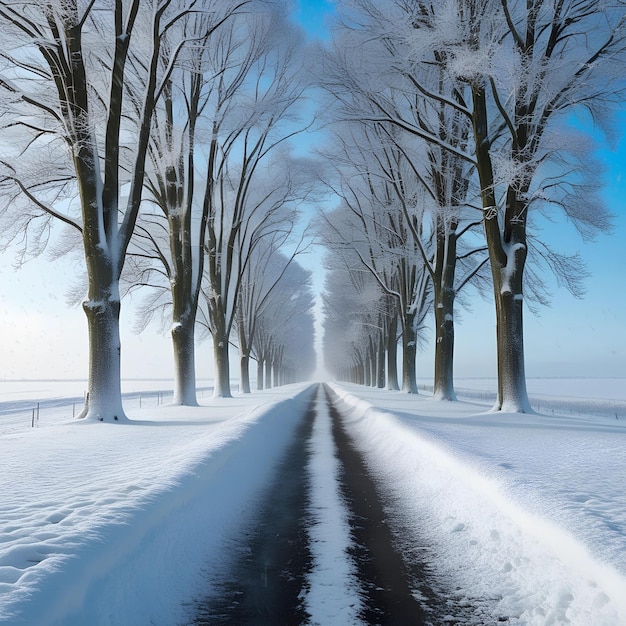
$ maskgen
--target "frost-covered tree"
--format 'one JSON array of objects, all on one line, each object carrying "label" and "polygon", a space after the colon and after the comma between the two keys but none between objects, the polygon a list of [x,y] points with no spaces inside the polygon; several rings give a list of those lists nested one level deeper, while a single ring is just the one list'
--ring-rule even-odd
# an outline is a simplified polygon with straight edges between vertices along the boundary
[{"label": "frost-covered tree", "polygon": [[480,180],[484,226],[490,257],[496,307],[498,357],[498,398],[495,410],[530,411],[525,386],[523,338],[523,300],[525,267],[529,252],[528,227],[532,208],[560,207],[585,237],[609,225],[608,213],[591,185],[584,183],[584,152],[579,152],[580,142],[565,139],[562,130],[570,114],[586,109],[599,120],[606,119],[606,106],[615,96],[625,51],[624,10],[613,3],[588,0],[469,1],[450,2],[446,12],[431,4],[431,15],[413,13],[413,28],[418,32],[410,39],[419,57],[426,39],[432,48],[441,50],[440,63],[458,84],[468,86],[471,96],[459,106],[466,107],[473,124],[474,155]]},{"label": "frost-covered tree", "polygon": [[[434,396],[440,399],[454,399],[453,370],[454,340],[454,314],[457,293],[481,271],[487,259],[483,245],[464,246],[459,238],[481,224],[478,212],[469,208],[473,163],[464,153],[468,140],[470,121],[466,116],[415,90],[420,81],[436,85],[439,90],[453,96],[454,85],[436,66],[403,64],[402,51],[393,39],[382,35],[378,12],[385,9],[367,2],[361,9],[366,18],[356,20],[338,30],[333,50],[325,56],[323,83],[333,100],[333,115],[343,123],[361,127],[362,138],[356,140],[360,150],[370,150],[372,164],[371,174],[375,178],[384,177],[404,216],[432,285],[435,329],[435,361]],[[456,148],[454,152],[411,132],[412,128],[420,129],[423,134],[437,137],[441,143]]]},{"label": "frost-covered tree", "polygon": [[286,265],[276,285],[269,293],[256,317],[256,328],[254,342],[251,348],[253,355],[257,362],[257,388],[262,389],[283,384],[309,379],[315,368],[314,327],[312,308],[315,303],[311,287],[311,272],[306,270],[296,262],[292,261]]},{"label": "frost-covered tree", "polygon": [[[384,306],[396,301],[385,296],[375,278],[364,268],[350,269],[346,262],[346,256],[336,249],[329,249],[326,258],[328,270],[326,277],[323,298],[324,324],[323,351],[326,369],[340,380],[381,387],[385,386],[383,378],[385,374],[384,357],[388,347],[387,336],[381,343],[381,336],[389,330],[385,323],[385,317],[391,313]],[[388,381],[388,388],[399,389],[394,364],[388,364],[391,377]],[[395,346],[398,339],[394,331],[392,340]],[[394,361],[397,353],[392,350],[387,353],[392,354]],[[395,316],[395,307],[391,312]]]},{"label": "frost-covered tree", "polygon": [[165,84],[154,115],[145,185],[148,193],[137,227],[130,251],[128,279],[134,287],[150,287],[150,295],[145,299],[140,312],[138,330],[143,330],[155,313],[171,309],[170,325],[174,363],[174,404],[196,405],[195,370],[195,327],[204,262],[203,250],[208,216],[201,200],[205,188],[196,173],[204,159],[204,137],[213,120],[212,115],[221,113],[215,77],[224,69],[219,64],[220,56],[215,51],[220,41],[218,31],[244,7],[246,3],[222,3],[206,0],[202,6],[211,13],[192,13],[171,32],[165,43],[170,53],[182,39],[189,42]]},{"label": "frost-covered tree", "polygon": [[[332,247],[351,247],[362,266],[376,278],[383,293],[394,299],[401,329],[403,365],[403,391],[417,393],[415,362],[417,352],[417,332],[423,325],[428,306],[432,301],[432,285],[440,275],[434,262],[444,263],[435,253],[436,228],[431,223],[442,209],[428,197],[429,188],[417,166],[419,158],[410,145],[404,145],[393,127],[385,128],[380,125],[362,124],[355,119],[350,125],[337,128],[333,141],[334,148],[329,158],[335,164],[337,183],[329,182],[337,196],[342,199],[343,205],[327,219],[323,230],[325,243]],[[457,249],[448,242],[453,258],[450,264],[454,267]],[[444,235],[451,241],[453,231],[451,227]],[[379,324],[385,326],[384,315]],[[372,343],[381,343],[377,337]]]},{"label": "frost-covered tree", "polygon": [[[585,237],[608,226],[608,214],[596,194],[597,185],[585,178],[590,153],[565,130],[574,112],[588,110],[599,121],[606,121],[606,113],[619,88],[624,51],[624,5],[602,0],[503,0],[389,1],[353,0],[347,3],[354,11],[352,23],[393,52],[397,71],[411,79],[413,95],[429,99],[469,120],[472,128],[468,149],[398,115],[395,105],[379,90],[366,92],[376,110],[372,120],[387,121],[475,165],[479,180],[483,224],[490,257],[496,309],[498,357],[498,399],[494,410],[529,411],[525,382],[522,318],[527,257],[533,250],[529,231],[533,210],[561,209]],[[568,287],[575,289],[578,260],[553,253],[541,242],[534,246]],[[442,90],[440,83],[420,79],[414,68],[426,65],[436,68],[453,88]]]},{"label": "frost-covered tree", "polygon": [[291,212],[302,196],[303,173],[298,162],[285,146],[291,137],[303,129],[297,110],[305,88],[302,66],[302,48],[297,33],[282,14],[270,8],[243,14],[222,37],[219,52],[223,59],[224,70],[216,77],[218,94],[223,102],[220,116],[212,129],[205,174],[207,185],[203,202],[207,216],[205,250],[204,295],[206,303],[205,321],[213,340],[216,379],[215,395],[227,397],[231,395],[228,350],[230,334],[236,319],[237,301],[244,269],[257,240],[281,228],[281,222],[292,221]]},{"label": "frost-covered tree", "polygon": [[82,416],[92,421],[125,421],[121,400],[119,319],[120,311],[119,281],[142,198],[145,165],[154,108],[183,42],[169,52],[168,63],[162,56],[162,43],[168,31],[189,12],[202,10],[200,2],[172,0],[117,0],[105,3],[83,0],[48,0],[0,3],[0,29],[4,43],[0,59],[2,66],[0,92],[5,141],[1,177],[17,227],[42,242],[54,218],[78,231],[82,239],[89,289],[83,304],[88,326],[89,344],[88,398]]},{"label": "frost-covered tree", "polygon": [[[358,290],[362,292],[363,272],[369,273],[380,290],[378,297],[385,293],[396,301],[402,340],[402,390],[411,393],[417,393],[416,372],[415,368],[419,330],[423,325],[426,313],[430,304],[430,291],[422,257],[407,225],[405,217],[394,195],[395,191],[385,176],[380,176],[367,160],[370,155],[364,152],[365,162],[355,159],[358,149],[352,145],[344,153],[353,169],[342,168],[338,171],[339,181],[334,187],[334,191],[342,199],[342,204],[332,212],[323,216],[320,229],[320,236],[326,247],[334,251],[333,258],[335,263],[343,262]],[[361,352],[366,358],[372,353],[370,336]]]},{"label": "frost-covered tree", "polygon": [[[277,231],[259,240],[258,245],[252,250],[249,261],[245,266],[239,293],[237,315],[237,336],[240,359],[240,388],[243,393],[251,393],[249,365],[256,341],[257,327],[261,315],[277,291],[284,293],[297,293],[301,287],[300,283],[286,284],[286,280],[290,276],[289,266],[306,248],[302,240],[289,256],[280,251],[292,230]],[[301,276],[297,275],[293,278],[300,280]]]}]

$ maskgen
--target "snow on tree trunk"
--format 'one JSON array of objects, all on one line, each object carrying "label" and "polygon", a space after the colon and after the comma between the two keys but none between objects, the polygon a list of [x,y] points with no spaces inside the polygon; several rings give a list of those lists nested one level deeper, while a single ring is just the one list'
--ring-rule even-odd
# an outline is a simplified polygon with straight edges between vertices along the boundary
[{"label": "snow on tree trunk", "polygon": [[440,295],[436,295],[435,316],[436,341],[435,346],[435,359],[433,395],[435,399],[451,401],[456,400],[453,378],[454,352],[454,291],[444,289]]},{"label": "snow on tree trunk", "polygon": [[173,404],[177,405],[194,406],[198,405],[196,394],[195,373],[194,320],[182,318],[177,322],[173,324],[171,332],[174,361],[174,385]]},{"label": "snow on tree trunk", "polygon": [[[89,345],[89,371],[88,392],[84,409],[79,417],[88,421],[111,422],[128,421],[122,406],[120,370],[121,366],[121,347],[119,331],[120,298],[107,297],[100,299],[88,299],[82,304],[87,318]],[[113,288],[114,294],[118,290]]]},{"label": "snow on tree trunk", "polygon": [[214,364],[215,370],[215,380],[213,397],[230,398],[232,395],[230,385],[230,375],[229,346],[228,337],[223,333],[214,332],[213,337]]},{"label": "snow on tree trunk", "polygon": [[263,390],[264,386],[264,360],[257,356],[257,390]]},{"label": "snow on tree trunk", "polygon": [[455,222],[451,220],[447,223],[443,219],[437,225],[437,241],[436,264],[433,283],[434,294],[435,340],[435,354],[433,395],[435,399],[450,401],[456,400],[453,375],[455,331],[454,324],[454,306],[456,297],[455,280],[457,257],[457,238]]},{"label": "snow on tree trunk", "polygon": [[400,388],[398,381],[397,360],[397,318],[394,314],[390,320],[387,332],[387,388],[391,390],[398,391]]},{"label": "snow on tree trunk", "polygon": [[[525,241],[525,221],[518,219],[510,221],[503,234],[499,221],[495,191],[493,170],[487,137],[487,112],[485,90],[475,84],[472,88],[474,137],[478,173],[480,182],[483,211],[483,222],[491,266],[496,312],[497,355],[498,369],[498,398],[492,411],[531,412],[526,389],[523,340],[523,300],[522,281],[527,253]],[[508,204],[515,201],[515,196],[506,198]]]},{"label": "snow on tree trunk", "polygon": [[249,366],[249,362],[250,360],[248,354],[241,354],[240,357],[240,372],[241,388],[241,392],[247,394],[251,393],[250,381]]},{"label": "snow on tree trunk", "polygon": [[523,305],[522,278],[527,252],[525,244],[519,243],[507,249],[507,262],[505,266],[496,268],[496,273],[499,278],[495,292],[496,306],[496,318],[498,374],[498,396],[494,411],[532,413],[527,393],[525,373],[523,332]]}]

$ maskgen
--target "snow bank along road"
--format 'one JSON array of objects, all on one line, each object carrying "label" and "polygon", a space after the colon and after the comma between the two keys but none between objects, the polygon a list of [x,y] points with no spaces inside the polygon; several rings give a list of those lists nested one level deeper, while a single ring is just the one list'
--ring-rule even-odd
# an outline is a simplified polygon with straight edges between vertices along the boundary
[{"label": "snow bank along road", "polygon": [[159,406],[129,412],[133,424],[126,426],[69,422],[0,435],[0,621],[14,625],[259,624],[497,624],[607,626],[626,625],[626,427],[615,420],[484,414],[485,407],[467,403],[436,403],[425,398],[349,386],[299,385],[226,400],[214,399],[197,408]]}]

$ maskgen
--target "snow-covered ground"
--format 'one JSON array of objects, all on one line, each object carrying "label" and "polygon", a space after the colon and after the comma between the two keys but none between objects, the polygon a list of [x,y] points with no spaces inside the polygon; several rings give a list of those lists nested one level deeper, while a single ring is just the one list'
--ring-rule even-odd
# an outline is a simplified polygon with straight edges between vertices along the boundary
[{"label": "snow-covered ground", "polygon": [[[0,620],[12,624],[164,624],[187,624],[193,600],[209,592],[201,586],[223,562],[294,433],[298,417],[310,404],[315,388],[300,385],[222,400],[201,397],[202,406],[194,409],[155,405],[128,409],[131,425],[84,424],[73,421],[67,405],[53,422],[0,432]],[[626,623],[626,420],[594,417],[486,415],[487,406],[468,402],[438,403],[429,398],[335,384],[352,435],[403,515],[406,546],[426,545],[441,583],[459,592],[453,601],[475,607],[476,623],[492,623],[507,616],[510,624],[615,626]],[[322,415],[316,427],[311,470],[328,495],[332,493],[332,458],[329,454],[328,427]],[[332,510],[318,517],[318,527],[327,514],[340,534],[341,503],[326,502]],[[340,604],[346,595],[335,593]],[[315,610],[314,595],[307,600]],[[325,614],[333,614],[326,601]]]},{"label": "snow-covered ground", "polygon": [[617,626],[626,622],[626,422],[609,418],[500,414],[485,413],[486,407],[466,402],[446,403],[353,386],[334,386],[348,416],[348,425],[360,448],[408,520],[407,533],[415,529],[414,541],[426,543],[437,572],[448,586],[459,591],[454,602],[478,607],[478,623],[494,623],[507,616],[512,624]]},{"label": "snow-covered ground", "polygon": [[12,624],[119,625],[183,623],[190,608],[184,605],[208,592],[200,587],[206,569],[224,560],[230,538],[235,537],[291,436],[297,420],[311,400],[311,388],[299,386],[226,400],[208,399],[198,408],[156,406],[128,411],[131,425],[88,424],[71,421],[43,428],[28,428],[0,436],[0,619]]}]

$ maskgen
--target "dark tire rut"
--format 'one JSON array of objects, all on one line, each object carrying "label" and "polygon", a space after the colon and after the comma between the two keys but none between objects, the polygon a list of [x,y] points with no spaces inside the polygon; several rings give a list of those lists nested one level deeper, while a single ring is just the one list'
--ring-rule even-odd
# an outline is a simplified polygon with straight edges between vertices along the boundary
[{"label": "dark tire rut", "polygon": [[[417,588],[420,581],[424,583],[427,576],[421,563],[412,563],[409,570],[396,544],[390,523],[389,516],[376,484],[362,456],[357,450],[342,424],[342,420],[333,403],[329,391],[325,387],[337,456],[341,462],[341,477],[342,491],[350,512],[350,524],[355,546],[353,555],[356,562],[363,591],[364,608],[362,618],[366,624],[382,624],[390,626],[428,625],[433,623],[433,614],[424,610],[422,605],[413,595],[412,588]],[[423,596],[424,587],[421,583],[420,591]]]},{"label": "dark tire rut", "polygon": [[307,412],[296,430],[295,436],[276,472],[274,481],[262,498],[262,507],[255,525],[248,537],[242,537],[242,543],[248,543],[238,547],[245,555],[237,561],[228,576],[219,586],[219,600],[210,600],[200,608],[193,624],[197,626],[294,626],[306,623],[307,616],[302,607],[301,592],[305,585],[311,561],[306,528],[307,502],[307,477],[308,445],[315,418],[315,394]]}]

